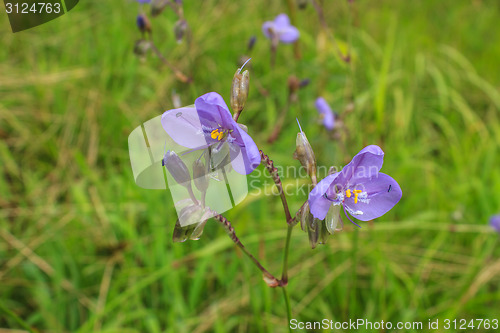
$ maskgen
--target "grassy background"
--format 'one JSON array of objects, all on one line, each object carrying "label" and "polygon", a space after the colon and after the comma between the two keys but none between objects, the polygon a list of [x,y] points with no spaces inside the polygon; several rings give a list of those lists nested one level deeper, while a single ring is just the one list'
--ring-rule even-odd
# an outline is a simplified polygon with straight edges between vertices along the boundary
[{"label": "grassy background", "polygon": [[[500,56],[499,3],[493,0],[395,1],[355,1],[352,16],[346,1],[325,1],[325,15],[342,48],[351,40],[353,53],[352,68],[341,62],[320,26],[312,5],[297,13],[302,60],[295,60],[292,46],[280,45],[275,69],[269,66],[269,44],[260,31],[261,23],[288,9],[285,1],[185,1],[185,14],[193,33],[191,46],[175,44],[172,30],[176,17],[170,10],[152,21],[155,41],[166,57],[195,79],[193,85],[182,84],[152,55],[143,63],[132,54],[133,43],[140,35],[135,26],[136,2],[114,1],[82,1],[72,12],[48,24],[12,35],[6,14],[0,14],[0,307],[0,327],[21,328],[24,324],[42,331],[71,332],[285,332],[286,316],[281,291],[266,287],[257,269],[234,246],[220,226],[210,220],[201,239],[180,244],[170,241],[176,217],[169,192],[142,189],[134,184],[128,156],[127,136],[135,127],[172,107],[171,94],[174,88],[186,105],[205,92],[217,91],[228,101],[231,80],[250,35],[259,37],[252,55],[252,82],[249,100],[240,121],[247,125],[258,146],[282,166],[299,164],[292,157],[297,130],[294,117],[299,117],[321,165],[342,165],[367,144],[379,144],[387,154],[382,171],[396,178],[403,190],[403,199],[390,213],[357,231],[349,225],[326,244],[311,251],[306,234],[296,228],[292,240],[290,292],[293,316],[302,321],[329,319],[336,321],[363,318],[372,321],[426,321],[430,318],[497,318],[500,305],[500,260],[499,237],[486,225],[489,216],[500,211],[500,91]],[[280,272],[285,229],[280,199],[255,193],[227,214],[244,244],[276,275]],[[342,145],[332,140],[317,122],[314,99],[321,94],[337,110],[343,110],[353,95],[356,110],[344,119],[349,132]],[[299,101],[290,108],[280,138],[270,146],[266,141],[287,98],[287,78],[291,75],[311,79],[311,84],[299,92]],[[289,196],[292,211],[298,209],[307,196]],[[270,91],[269,97],[259,94],[258,85]]]}]

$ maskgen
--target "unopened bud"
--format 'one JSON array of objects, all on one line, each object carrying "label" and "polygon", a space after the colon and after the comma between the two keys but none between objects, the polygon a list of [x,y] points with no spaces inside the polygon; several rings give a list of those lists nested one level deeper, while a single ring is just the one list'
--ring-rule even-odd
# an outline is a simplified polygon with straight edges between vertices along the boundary
[{"label": "unopened bud", "polygon": [[297,135],[296,142],[296,150],[294,154],[294,158],[298,160],[304,168],[309,176],[311,177],[313,184],[316,184],[316,161],[314,153],[312,148],[307,139],[306,135],[302,130],[299,122],[299,127],[300,131]]},{"label": "unopened bud", "polygon": [[151,33],[151,24],[149,20],[145,14],[139,14],[137,17],[137,18],[136,22],[139,29],[142,33],[148,32]]},{"label": "unopened bud", "polygon": [[185,164],[177,154],[173,151],[168,150],[165,155],[162,161],[162,165],[166,167],[177,183],[185,186],[189,186],[191,178],[188,169]]},{"label": "unopened bud", "polygon": [[250,75],[247,69],[242,74],[241,71],[243,67],[250,59],[248,59],[246,63],[240,68],[236,72],[233,78],[231,90],[231,94],[230,99],[231,107],[235,113],[240,113],[243,109],[248,96],[249,88],[249,77]]},{"label": "unopened bud", "polygon": [[174,26],[174,33],[177,43],[181,43],[186,31],[188,27],[187,21],[183,19],[179,19]]},{"label": "unopened bud", "polygon": [[207,174],[207,168],[203,162],[199,159],[198,159],[193,162],[193,177],[195,185],[200,192],[206,192],[207,189],[209,184],[209,180]]},{"label": "unopened bud", "polygon": [[343,223],[340,217],[340,205],[331,205],[330,208],[327,213],[325,220],[326,230],[327,230],[329,234],[334,234],[335,231],[341,231],[343,228]]},{"label": "unopened bud", "polygon": [[169,3],[169,0],[153,0],[151,4],[151,15],[154,17],[159,15],[165,8]]}]

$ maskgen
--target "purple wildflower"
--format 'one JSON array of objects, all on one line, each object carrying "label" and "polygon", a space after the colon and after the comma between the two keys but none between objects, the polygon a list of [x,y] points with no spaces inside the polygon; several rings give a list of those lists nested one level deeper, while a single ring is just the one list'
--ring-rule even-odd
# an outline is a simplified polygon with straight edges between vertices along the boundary
[{"label": "purple wildflower", "polygon": [[335,116],[330,107],[326,101],[323,97],[318,97],[316,100],[315,105],[319,113],[322,120],[323,124],[327,130],[331,130],[334,128],[335,124]]},{"label": "purple wildflower", "polygon": [[226,143],[229,148],[229,155],[233,167],[239,174],[249,174],[260,164],[261,160],[258,148],[251,137],[234,121],[229,110],[222,97],[218,94],[214,92],[210,92],[196,99],[195,106],[169,110],[164,113],[161,120],[163,127],[167,133],[176,143],[193,150],[198,150],[210,148],[212,152],[221,152]]},{"label": "purple wildflower", "polygon": [[299,33],[298,29],[290,24],[290,20],[286,14],[279,14],[274,21],[266,21],[262,26],[262,30],[265,36],[271,39],[275,38],[284,43],[292,43],[296,41],[299,37]]},{"label": "purple wildflower", "polygon": [[387,175],[379,172],[383,162],[384,153],[381,148],[375,145],[370,145],[361,150],[341,171],[328,176],[319,182],[315,188],[309,193],[309,199],[310,210],[313,216],[321,220],[325,219],[327,213],[331,206],[342,205],[347,217],[355,224],[348,216],[347,211],[361,221],[368,221],[384,215],[388,211],[402,198],[402,192],[400,187],[394,179]]},{"label": "purple wildflower", "polygon": [[150,0],[136,0],[137,2],[143,4],[149,3],[152,1]]},{"label": "purple wildflower", "polygon": [[490,218],[490,226],[496,231],[500,233],[500,213],[499,215],[495,215]]}]

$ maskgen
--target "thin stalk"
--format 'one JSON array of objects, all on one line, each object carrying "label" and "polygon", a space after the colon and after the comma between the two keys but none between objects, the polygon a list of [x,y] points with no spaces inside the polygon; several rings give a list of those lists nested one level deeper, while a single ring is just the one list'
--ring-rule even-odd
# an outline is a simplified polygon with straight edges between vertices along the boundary
[{"label": "thin stalk", "polygon": [[158,49],[154,43],[155,42],[151,41],[151,46],[153,50],[160,60],[168,67],[173,71],[178,80],[184,83],[188,83],[192,82],[191,78],[188,77],[183,73],[176,67],[168,61]]},{"label": "thin stalk", "polygon": [[288,262],[289,254],[290,242],[293,229],[294,225],[293,224],[289,224],[287,229],[287,233],[285,246],[283,260],[282,276],[281,281],[284,287],[285,286],[286,286],[288,282]]},{"label": "thin stalk", "polygon": [[282,285],[280,280],[275,277],[266,269],[263,266],[246,248],[241,242],[237,236],[230,222],[225,217],[220,214],[215,214],[214,219],[222,224],[231,239],[252,261],[263,273],[265,282],[271,287],[277,287]]},{"label": "thin stalk", "polygon": [[195,205],[199,205],[199,203],[194,194],[191,186],[189,182],[189,184],[190,185],[186,186],[188,192],[191,199]]},{"label": "thin stalk", "polygon": [[261,159],[265,166],[267,170],[273,179],[275,184],[278,189],[284,210],[286,218],[286,222],[290,225],[292,223],[292,219],[288,205],[283,188],[281,180],[278,174],[278,171],[276,167],[274,167],[274,162],[270,159],[268,155],[264,154],[262,150],[260,150]]},{"label": "thin stalk", "polygon": [[268,143],[272,143],[278,138],[282,128],[291,103],[291,98],[292,94],[289,94],[285,106],[282,110],[277,121],[275,126],[271,134],[268,139]]},{"label": "thin stalk", "polygon": [[347,55],[344,55],[342,51],[340,49],[335,37],[334,32],[329,29],[324,16],[323,11],[320,5],[317,0],[312,0],[312,3],[316,11],[322,28],[331,39],[334,46],[341,59],[345,61],[346,62],[350,62],[350,57],[349,50]]},{"label": "thin stalk", "polygon": [[286,286],[283,286],[282,288],[285,302],[286,306],[288,322],[287,325],[289,329],[289,332],[292,332],[292,330],[290,326],[290,324],[292,317],[292,313],[291,309],[290,300]]}]

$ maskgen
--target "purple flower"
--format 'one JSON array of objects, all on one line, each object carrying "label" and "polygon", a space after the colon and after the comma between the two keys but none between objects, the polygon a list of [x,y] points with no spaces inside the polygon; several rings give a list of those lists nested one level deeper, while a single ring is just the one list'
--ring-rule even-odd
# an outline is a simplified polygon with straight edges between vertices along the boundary
[{"label": "purple flower", "polygon": [[265,36],[271,39],[276,38],[280,41],[284,43],[292,43],[296,41],[299,37],[299,33],[298,29],[290,24],[290,20],[286,14],[279,14],[274,21],[266,21],[262,26],[262,30]]},{"label": "purple flower", "polygon": [[149,3],[152,1],[150,0],[136,0],[137,2],[143,4]]},{"label": "purple flower", "polygon": [[239,174],[249,174],[260,164],[261,160],[259,151],[253,140],[233,119],[229,110],[222,97],[218,94],[214,92],[210,92],[196,99],[195,106],[169,110],[164,113],[161,120],[163,127],[169,136],[178,144],[193,150],[199,150],[209,148],[212,153],[217,152],[224,152],[224,147],[228,146],[229,155],[233,167]]},{"label": "purple flower", "polygon": [[500,233],[500,213],[499,215],[495,215],[490,218],[490,226],[496,231]]},{"label": "purple flower", "polygon": [[320,97],[316,99],[315,105],[319,113],[322,120],[323,124],[327,130],[331,130],[334,128],[335,124],[335,118],[334,114],[324,98]]},{"label": "purple flower", "polygon": [[321,220],[325,219],[327,213],[331,206],[342,205],[348,219],[347,211],[361,221],[368,221],[384,215],[388,211],[402,198],[402,192],[400,187],[394,179],[387,175],[379,172],[383,162],[384,153],[381,148],[375,145],[370,145],[361,150],[341,171],[328,176],[319,182],[315,188],[309,193],[309,199],[310,210],[313,216]]}]

